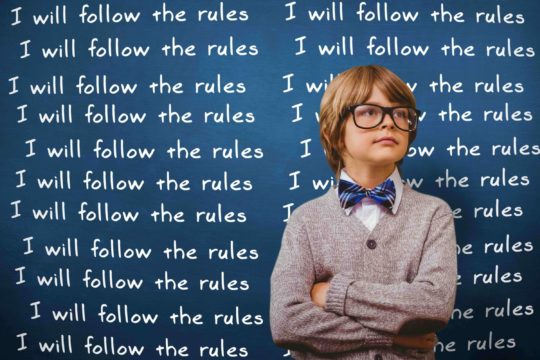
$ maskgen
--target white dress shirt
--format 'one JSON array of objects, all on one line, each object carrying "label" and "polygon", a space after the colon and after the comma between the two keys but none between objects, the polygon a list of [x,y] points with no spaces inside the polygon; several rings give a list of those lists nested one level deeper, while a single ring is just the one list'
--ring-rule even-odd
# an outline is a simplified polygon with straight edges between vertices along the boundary
[{"label": "white dress shirt", "polygon": [[[344,210],[347,215],[354,214],[371,232],[381,217],[388,213],[388,209],[371,198],[364,197],[361,202],[350,208]],[[397,165],[393,172],[389,177],[394,181],[396,192],[396,196],[394,204],[392,208],[393,215],[397,212],[403,190],[403,183],[397,167]],[[357,184],[347,173],[345,167],[341,171],[340,178]],[[336,185],[336,194],[338,197],[338,188]]]}]

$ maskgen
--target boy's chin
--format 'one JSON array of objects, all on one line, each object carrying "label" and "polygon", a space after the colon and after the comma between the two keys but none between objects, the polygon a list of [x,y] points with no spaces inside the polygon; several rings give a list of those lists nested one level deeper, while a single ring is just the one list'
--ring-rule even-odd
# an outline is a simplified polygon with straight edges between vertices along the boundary
[{"label": "boy's chin", "polygon": [[397,160],[389,158],[385,158],[383,159],[379,159],[373,160],[370,162],[369,163],[370,166],[377,168],[382,168],[391,167],[395,166],[395,163],[400,160],[399,159]]}]

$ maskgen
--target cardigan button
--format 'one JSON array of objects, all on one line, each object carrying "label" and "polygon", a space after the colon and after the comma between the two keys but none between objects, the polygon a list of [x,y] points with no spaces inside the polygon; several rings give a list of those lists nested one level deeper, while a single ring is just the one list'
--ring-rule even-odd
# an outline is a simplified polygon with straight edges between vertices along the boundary
[{"label": "cardigan button", "polygon": [[383,358],[381,354],[376,354],[374,358],[376,360],[383,360]]},{"label": "cardigan button", "polygon": [[369,249],[375,249],[377,245],[376,241],[372,239],[370,239],[367,241],[367,245]]}]

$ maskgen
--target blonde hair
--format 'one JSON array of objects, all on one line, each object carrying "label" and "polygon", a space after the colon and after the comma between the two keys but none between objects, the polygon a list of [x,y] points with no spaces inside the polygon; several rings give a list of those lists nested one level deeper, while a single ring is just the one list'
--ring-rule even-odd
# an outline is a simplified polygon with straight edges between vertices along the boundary
[{"label": "blonde hair", "polygon": [[[377,85],[389,101],[416,108],[416,101],[411,89],[395,74],[383,66],[371,64],[364,66],[356,66],[338,74],[329,84],[321,100],[319,117],[320,137],[327,161],[338,180],[343,164],[342,153],[345,148],[344,139],[346,122],[342,120],[345,108],[351,105],[366,101],[370,96],[374,85]],[[407,151],[416,137],[416,129],[409,133]],[[401,158],[396,164],[401,175],[399,168],[405,158]]]}]

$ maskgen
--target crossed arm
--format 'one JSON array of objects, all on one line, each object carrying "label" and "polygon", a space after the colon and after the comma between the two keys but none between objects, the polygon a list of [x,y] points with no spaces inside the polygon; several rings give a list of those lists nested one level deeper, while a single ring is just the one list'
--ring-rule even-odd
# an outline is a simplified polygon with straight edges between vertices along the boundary
[{"label": "crossed arm", "polygon": [[356,321],[350,317],[326,311],[311,301],[310,292],[315,280],[313,261],[306,233],[301,223],[292,215],[285,229],[279,254],[271,276],[270,321],[270,326],[273,339],[276,345],[293,350],[308,351],[319,353],[331,353],[348,351],[364,347],[381,346],[392,346],[392,335],[386,333],[373,330]]},{"label": "crossed arm", "polygon": [[378,284],[356,279],[347,273],[337,273],[328,284],[324,309],[338,314],[352,317],[369,328],[394,334],[400,333],[419,334],[439,331],[447,325],[454,307],[456,293],[457,263],[455,231],[452,213],[445,213],[432,220],[427,238],[425,242],[417,275],[411,283],[404,281],[392,284]]},{"label": "crossed arm", "polygon": [[[457,262],[455,250],[455,233],[452,213],[446,213],[433,220],[424,248],[423,255],[416,278],[410,283],[380,284],[354,279],[351,274],[343,273],[336,274],[328,283],[314,287],[315,277],[312,257],[306,232],[301,222],[292,217],[286,227],[280,251],[271,279],[270,325],[274,342],[280,346],[320,352],[338,352],[373,346],[392,346],[396,334],[401,333],[421,334],[437,331],[446,325],[453,309],[457,271]],[[313,301],[324,292],[324,304]]]}]

